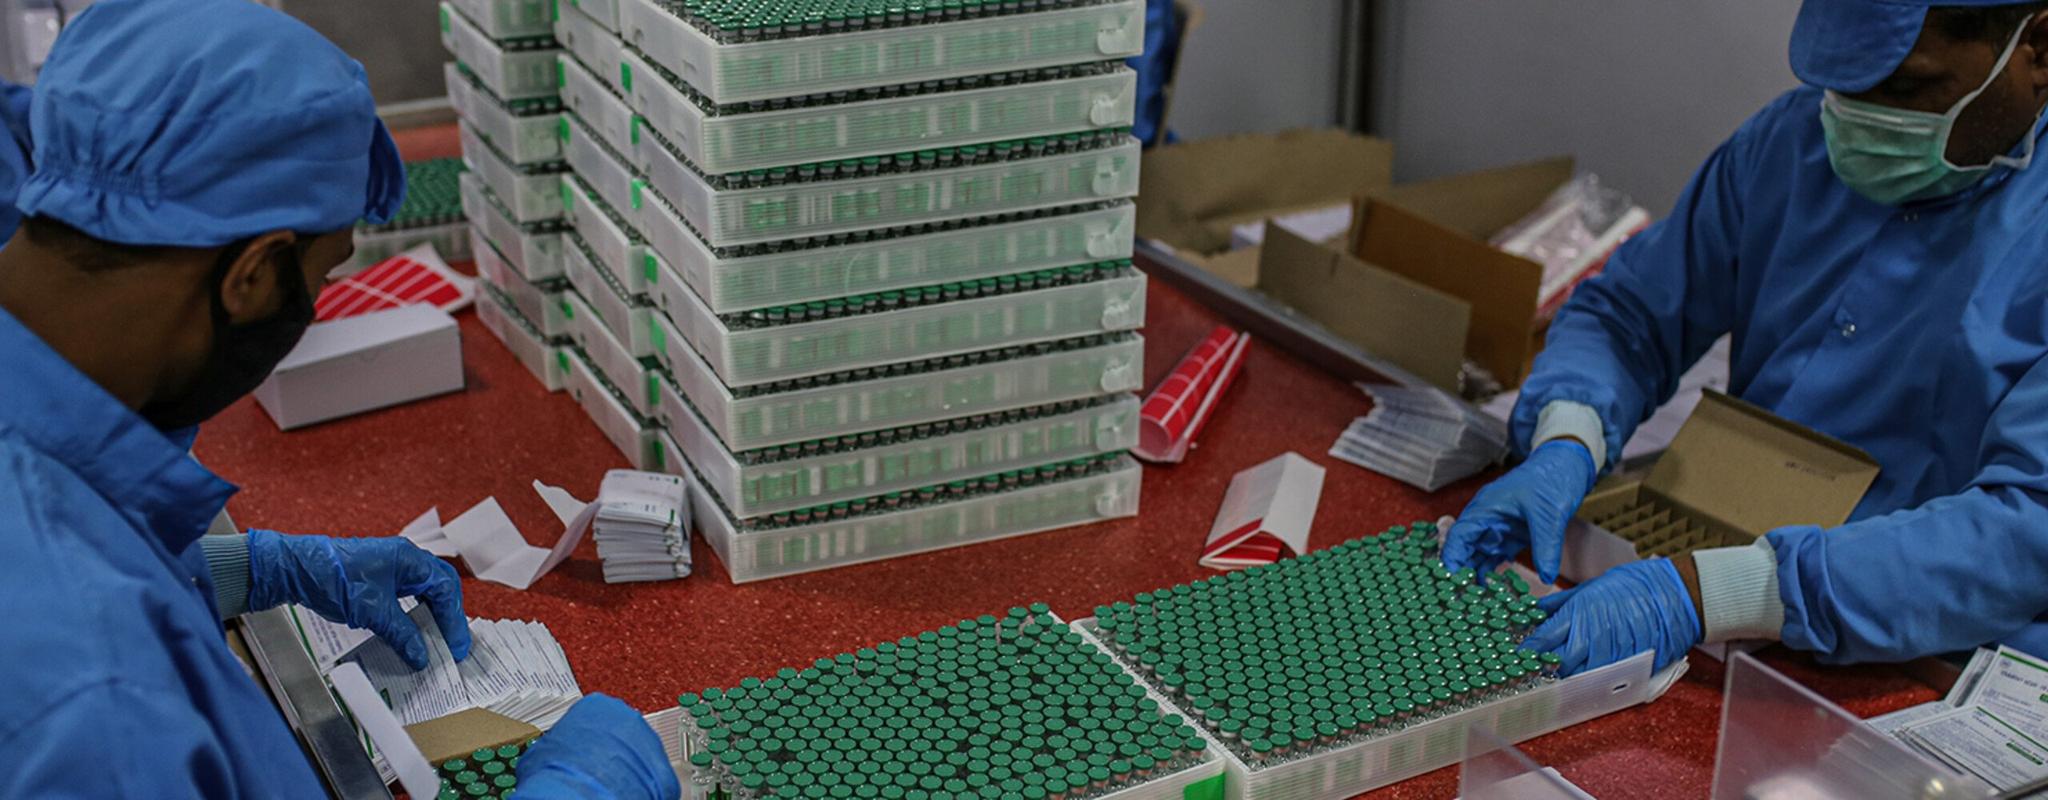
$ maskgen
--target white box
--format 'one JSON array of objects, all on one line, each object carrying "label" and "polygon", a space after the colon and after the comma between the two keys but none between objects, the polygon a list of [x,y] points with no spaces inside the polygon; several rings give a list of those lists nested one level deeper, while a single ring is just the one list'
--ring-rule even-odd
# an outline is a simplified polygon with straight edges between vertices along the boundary
[{"label": "white box", "polygon": [[410,305],[310,326],[304,337],[254,393],[259,404],[284,431],[462,389],[464,382],[460,335],[453,317],[430,305]]}]

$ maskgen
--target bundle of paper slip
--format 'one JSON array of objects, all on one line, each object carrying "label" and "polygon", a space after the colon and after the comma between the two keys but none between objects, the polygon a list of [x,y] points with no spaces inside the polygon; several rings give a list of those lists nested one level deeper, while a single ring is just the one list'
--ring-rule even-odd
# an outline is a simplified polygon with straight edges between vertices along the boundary
[{"label": "bundle of paper slip", "polygon": [[1935,762],[1981,780],[2009,796],[2042,797],[2030,791],[2048,778],[2048,702],[2048,662],[2004,645],[1996,650],[1978,649],[1945,698],[1866,720],[1868,725],[1907,744]]},{"label": "bundle of paper slip", "polygon": [[410,617],[418,624],[429,649],[429,667],[416,671],[409,667],[388,644],[365,631],[330,622],[301,607],[290,608],[307,650],[324,674],[343,662],[357,662],[402,724],[414,725],[470,708],[483,708],[545,730],[551,727],[583,694],[559,644],[544,624],[530,621],[469,619],[472,646],[468,659],[456,663],[427,607],[408,599]]},{"label": "bundle of paper slip", "polygon": [[1477,473],[1498,462],[1507,452],[1507,426],[1442,390],[1381,384],[1359,385],[1374,401],[1374,407],[1366,416],[1355,419],[1330,449],[1328,454],[1430,492]]},{"label": "bundle of paper slip", "polygon": [[591,527],[607,583],[665,580],[686,577],[691,571],[687,486],[680,477],[666,474],[613,469],[602,482]]}]

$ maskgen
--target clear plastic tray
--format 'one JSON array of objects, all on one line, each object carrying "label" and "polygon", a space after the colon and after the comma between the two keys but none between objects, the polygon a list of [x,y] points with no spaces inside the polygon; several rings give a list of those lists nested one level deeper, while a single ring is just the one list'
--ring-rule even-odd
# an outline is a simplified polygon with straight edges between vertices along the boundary
[{"label": "clear plastic tray", "polygon": [[647,425],[620,398],[615,389],[606,383],[580,355],[569,354],[567,358],[568,374],[564,388],[581,405],[592,420],[635,469],[648,470],[659,457],[656,445],[658,429]]},{"label": "clear plastic tray", "polygon": [[568,252],[567,274],[569,282],[586,301],[602,323],[635,358],[645,358],[655,354],[657,330],[653,323],[659,315],[651,306],[624,296],[616,279],[590,258],[570,240],[564,247]]},{"label": "clear plastic tray", "polygon": [[644,171],[646,163],[638,119],[621,98],[615,95],[581,63],[565,54],[561,58],[563,104],[578,120],[597,134],[609,149],[622,155],[634,169]]},{"label": "clear plastic tray", "polygon": [[1128,274],[1079,284],[919,306],[810,322],[738,330],[728,327],[670,270],[656,289],[656,303],[727,386],[744,386],[894,363],[1136,328],[1144,324],[1145,277],[1127,269]]},{"label": "clear plastic tray", "polygon": [[[1196,727],[1228,764],[1228,797],[1234,800],[1341,800],[1462,761],[1470,727],[1483,726],[1509,742],[1520,742],[1660,697],[1686,671],[1683,661],[1652,675],[1652,654],[1645,652],[1625,660],[1391,733],[1254,771],[1200,725]],[[1119,665],[1153,690],[1157,690],[1144,673],[1111,653]],[[1073,626],[1098,647],[1091,619],[1078,620]]]},{"label": "clear plastic tray", "polygon": [[701,417],[669,388],[670,394],[655,406],[655,418],[668,430],[704,481],[734,515],[743,519],[898,491],[1134,447],[1137,442],[1138,399],[1128,395],[1077,410],[960,432],[890,444],[748,465],[725,449]]},{"label": "clear plastic tray", "polygon": [[573,8],[614,34],[619,31],[618,14],[618,0],[567,0],[562,7]]},{"label": "clear plastic tray", "polygon": [[720,104],[1084,62],[1124,58],[1141,54],[1144,43],[1144,3],[1140,0],[1126,0],[1100,5],[889,29],[723,45],[652,0],[618,0],[620,31],[625,41],[716,103]]},{"label": "clear plastic tray", "polygon": [[559,231],[546,227],[523,226],[512,219],[504,207],[477,176],[467,172],[459,177],[464,215],[489,241],[496,245],[509,266],[528,281],[543,281],[561,278],[564,274],[563,237]]},{"label": "clear plastic tray", "polygon": [[713,246],[728,246],[1066,206],[1136,196],[1139,183],[1139,146],[1134,139],[1113,147],[996,163],[842,180],[793,183],[784,186],[715,191],[706,179],[664,146],[649,147],[649,179],[664,198]]},{"label": "clear plastic tray", "polygon": [[701,479],[691,481],[694,519],[735,583],[781,577],[1136,515],[1142,480],[1139,466],[1125,455],[1110,472],[1019,489],[1003,493],[901,511],[760,532],[738,533],[733,518],[708,494]]},{"label": "clear plastic tray", "polygon": [[524,38],[551,34],[551,0],[452,0],[455,7],[485,35],[493,39]]},{"label": "clear plastic tray", "polygon": [[[567,140],[564,145],[565,155],[577,177],[593,189],[629,226],[637,228],[647,182],[620,156],[615,153],[575,114],[564,114],[562,130]],[[642,148],[651,152],[657,147]]]},{"label": "clear plastic tray", "polygon": [[470,234],[479,276],[500,291],[516,310],[544,337],[552,341],[565,341],[573,332],[564,304],[568,292],[559,278],[544,286],[527,281],[511,267],[501,252],[478,231],[472,230]]},{"label": "clear plastic tray", "polygon": [[488,283],[476,303],[479,320],[549,392],[562,390],[566,374],[560,364],[566,353],[565,347],[547,342],[540,332],[512,306],[511,300]]},{"label": "clear plastic tray", "polygon": [[566,203],[572,228],[581,237],[599,263],[620,283],[624,294],[637,300],[649,296],[657,279],[659,265],[637,231],[621,226],[614,210],[585,185],[577,185],[573,179],[565,178],[564,185],[568,190]]},{"label": "clear plastic tray", "polygon": [[560,191],[561,173],[558,166],[552,169],[541,165],[523,167],[512,164],[500,153],[483,141],[479,133],[466,122],[459,122],[459,137],[465,160],[472,174],[478,175],[517,223],[526,224],[557,219],[563,216],[562,195]]},{"label": "clear plastic tray", "polygon": [[924,373],[849,382],[787,392],[740,396],[719,382],[704,361],[681,342],[658,342],[656,357],[668,366],[680,392],[700,413],[729,450],[742,451],[787,443],[1138,390],[1142,379],[1143,339],[1132,334],[1099,345]]},{"label": "clear plastic tray", "polygon": [[349,274],[374,265],[422,244],[432,244],[444,260],[452,262],[468,260],[472,257],[468,233],[471,227],[466,221],[450,224],[375,231],[358,230],[352,235],[355,251],[346,265],[337,272]]},{"label": "clear plastic tray", "polygon": [[562,160],[558,127],[560,112],[552,112],[522,116],[515,113],[501,101],[463,75],[454,62],[444,64],[444,77],[451,103],[458,115],[476,129],[481,137],[514,163],[522,165]]},{"label": "clear plastic tray", "polygon": [[1011,222],[966,227],[942,232],[723,259],[686,227],[677,213],[658,198],[643,204],[643,232],[651,245],[716,314],[1021,272],[1092,261],[1129,259],[1133,253],[1135,206],[1126,203]]},{"label": "clear plastic tray", "polygon": [[640,417],[652,419],[661,396],[661,380],[647,363],[631,354],[624,343],[601,323],[582,296],[571,291],[566,299],[572,309],[570,316],[574,321],[572,339],[590,362],[620,394]]},{"label": "clear plastic tray", "polygon": [[635,80],[630,100],[654,130],[701,171],[713,174],[980,143],[1130,126],[1135,116],[1135,73],[1125,68],[1109,74],[815,107],[713,116],[633,52],[622,56]]},{"label": "clear plastic tray", "polygon": [[557,92],[554,59],[560,48],[545,48],[526,50],[508,50],[487,35],[447,2],[441,3],[442,42],[478,79],[491,93],[504,100],[516,100],[554,96]]}]

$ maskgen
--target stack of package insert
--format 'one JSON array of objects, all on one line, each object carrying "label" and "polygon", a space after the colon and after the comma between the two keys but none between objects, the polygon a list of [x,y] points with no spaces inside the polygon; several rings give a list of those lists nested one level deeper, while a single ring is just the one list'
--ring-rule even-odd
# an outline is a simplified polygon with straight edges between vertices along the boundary
[{"label": "stack of package insert", "polygon": [[1134,116],[1134,76],[1120,61],[1141,49],[1143,16],[1140,0],[937,0],[910,4],[841,0],[573,0],[554,7],[553,37],[563,48],[548,78],[563,107],[555,139],[568,166],[556,197],[568,224],[557,240],[569,291],[559,299],[574,347],[561,351],[564,384],[638,467],[693,475],[698,524],[737,581],[773,577],[1136,513],[1137,467],[1121,454],[1136,441],[1144,280],[1130,265],[1140,153],[1127,128]]}]

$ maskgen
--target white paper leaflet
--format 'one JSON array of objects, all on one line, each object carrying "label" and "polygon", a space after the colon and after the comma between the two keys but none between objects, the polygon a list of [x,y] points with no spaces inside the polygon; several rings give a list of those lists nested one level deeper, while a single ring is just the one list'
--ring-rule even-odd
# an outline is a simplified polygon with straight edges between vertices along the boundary
[{"label": "white paper leaflet", "polygon": [[1404,387],[1385,384],[1359,385],[1375,402],[1367,416],[1356,418],[1329,450],[1329,455],[1431,492],[1474,474],[1499,461],[1507,452],[1507,425],[1488,416],[1445,391],[1426,387]]},{"label": "white paper leaflet", "polygon": [[1199,562],[1204,567],[1225,569],[1275,563],[1283,554],[1298,555],[1307,551],[1311,524],[1315,513],[1325,476],[1324,468],[1290,452],[1238,473],[1230,483]]},{"label": "white paper leaflet", "polygon": [[438,774],[404,730],[403,725],[381,701],[377,691],[357,664],[344,664],[329,675],[330,681],[368,740],[369,750],[376,758],[387,782],[395,777],[410,796],[423,798],[437,796],[440,784]]},{"label": "white paper leaflet", "polygon": [[596,502],[584,503],[563,489],[535,481],[532,486],[564,525],[552,548],[533,547],[492,496],[443,525],[434,508],[412,522],[400,534],[439,556],[460,558],[477,578],[524,590],[568,558],[587,533],[595,538],[607,582],[662,580],[687,576],[690,571],[688,490],[682,478],[661,473],[615,470],[606,473]]},{"label": "white paper leaflet", "polygon": [[[333,666],[357,665],[402,724],[413,725],[470,708],[480,707],[546,729],[583,695],[563,652],[545,625],[530,621],[470,619],[472,642],[470,657],[456,663],[427,607],[417,604],[409,613],[422,632],[429,649],[429,666],[415,672],[382,640],[367,637]],[[293,608],[303,628],[316,627],[305,620],[318,618],[309,611]]]},{"label": "white paper leaflet", "polygon": [[1867,725],[1909,744],[1940,764],[1976,776],[2003,792],[2048,777],[2048,687],[2048,663],[2010,647],[1977,650],[1949,695],[1943,699],[1866,720]]}]

